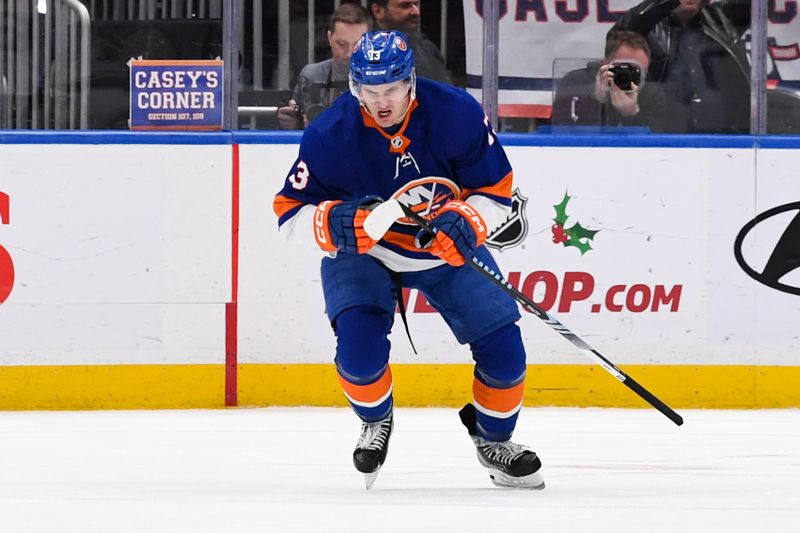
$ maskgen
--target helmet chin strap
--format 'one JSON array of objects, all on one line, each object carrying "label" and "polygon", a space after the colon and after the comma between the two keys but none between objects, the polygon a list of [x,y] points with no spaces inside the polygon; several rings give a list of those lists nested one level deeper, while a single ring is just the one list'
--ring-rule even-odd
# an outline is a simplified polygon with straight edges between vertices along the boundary
[{"label": "helmet chin strap", "polygon": [[415,90],[412,88],[410,92],[409,96],[407,100],[407,105],[403,112],[401,114],[398,120],[398,122],[402,122],[411,107],[412,103],[415,99]]}]

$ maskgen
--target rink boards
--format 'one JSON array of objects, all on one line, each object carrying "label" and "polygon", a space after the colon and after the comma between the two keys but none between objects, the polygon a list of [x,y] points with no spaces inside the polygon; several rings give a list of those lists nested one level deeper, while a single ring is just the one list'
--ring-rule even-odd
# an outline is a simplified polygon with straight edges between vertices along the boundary
[{"label": "rink boards", "polygon": [[[331,362],[335,346],[324,312],[319,280],[320,252],[280,242],[271,203],[296,155],[299,136],[283,134],[15,134],[0,135],[0,216],[0,409],[213,407],[227,405],[345,405]],[[800,139],[731,137],[501,136],[515,171],[517,210],[495,239],[495,256],[510,281],[594,347],[674,407],[800,407],[800,269],[795,266],[800,220]],[[396,399],[399,405],[460,405],[471,398],[470,351],[454,341],[443,322],[421,295],[412,290],[405,295],[411,332],[420,355],[414,356],[399,320],[391,337]],[[527,405],[642,406],[642,402],[535,317],[524,311],[521,325],[529,361],[525,400]]]}]

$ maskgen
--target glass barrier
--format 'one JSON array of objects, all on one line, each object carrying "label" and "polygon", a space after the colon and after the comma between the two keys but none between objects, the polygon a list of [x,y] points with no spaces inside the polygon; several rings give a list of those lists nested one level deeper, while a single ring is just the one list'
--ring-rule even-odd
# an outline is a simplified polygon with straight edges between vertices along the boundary
[{"label": "glass barrier", "polygon": [[[702,1],[660,2],[647,0],[622,13],[607,33],[604,58],[611,65],[638,60],[643,72],[641,90],[626,91],[621,97],[616,72],[609,84],[609,95],[604,104],[624,114],[624,106],[630,100],[638,100],[639,114],[653,111],[650,107],[656,99],[664,102],[658,113],[662,122],[663,131],[669,133],[717,133],[744,134],[750,132],[750,66],[744,34],[750,30],[750,2],[722,1],[706,5]],[[660,83],[661,96],[645,100],[648,88]]]},{"label": "glass barrier", "polygon": [[[408,33],[417,58],[418,74],[460,86],[481,100],[484,1],[329,0],[0,0],[0,129],[127,129],[132,127],[131,58],[157,70],[159,61],[194,61],[207,66],[223,56],[223,25],[226,5],[235,5],[238,14],[233,33],[238,53],[235,125],[241,129],[302,129],[348,88],[346,64],[350,49],[364,28],[398,28]],[[579,131],[586,127],[674,133],[748,133],[750,129],[750,0],[629,0],[581,2],[530,2],[500,1],[498,127],[499,131]],[[767,40],[767,132],[796,134],[800,128],[800,20],[795,2],[769,2]],[[180,103],[201,108],[206,101],[184,95],[143,101],[166,108]]]},{"label": "glass barrier", "polygon": [[128,62],[132,59],[151,60],[212,60],[222,55],[222,0],[187,1],[183,0],[0,0],[0,127],[10,129],[128,129],[130,102]]},{"label": "glass barrier", "polygon": [[599,125],[605,123],[604,110],[595,97],[594,92],[594,80],[602,60],[595,58],[560,58],[553,61],[553,100],[550,119],[552,126],[562,128]]},{"label": "glass barrier", "polygon": [[349,91],[349,55],[363,31],[375,29],[399,29],[408,34],[410,43],[416,54],[418,75],[463,86],[465,74],[465,58],[463,8],[462,0],[438,2],[427,1],[419,2],[391,0],[387,2],[314,0],[307,2],[245,2],[240,47],[243,63],[239,81],[239,126],[244,129],[302,129],[342,94]]}]

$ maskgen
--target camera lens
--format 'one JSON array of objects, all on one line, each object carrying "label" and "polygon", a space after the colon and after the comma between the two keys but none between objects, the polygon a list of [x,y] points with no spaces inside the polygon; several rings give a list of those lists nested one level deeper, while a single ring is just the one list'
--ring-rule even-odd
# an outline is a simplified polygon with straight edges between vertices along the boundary
[{"label": "camera lens", "polygon": [[313,104],[306,108],[305,113],[310,123],[312,121],[327,108],[321,104]]},{"label": "camera lens", "polygon": [[624,63],[615,65],[611,69],[614,75],[613,81],[621,90],[632,90],[632,84],[636,84],[637,86],[641,86],[641,70],[636,65]]}]

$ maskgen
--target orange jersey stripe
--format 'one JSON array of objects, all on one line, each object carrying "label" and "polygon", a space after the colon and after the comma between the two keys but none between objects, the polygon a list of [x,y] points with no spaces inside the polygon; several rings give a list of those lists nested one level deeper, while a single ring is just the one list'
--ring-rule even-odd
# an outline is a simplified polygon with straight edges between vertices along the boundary
[{"label": "orange jersey stripe", "polygon": [[277,195],[274,200],[273,204],[273,208],[276,215],[280,218],[287,212],[302,204],[302,202],[282,195]]},{"label": "orange jersey stripe", "polygon": [[384,236],[384,240],[392,244],[405,250],[417,252],[424,251],[416,247],[414,236],[392,231],[390,229]]},{"label": "orange jersey stripe", "polygon": [[352,400],[357,403],[373,403],[384,397],[390,391],[392,384],[392,376],[390,368],[387,366],[386,370],[382,376],[376,381],[367,385],[358,385],[348,382],[339,374],[339,380],[346,395]]},{"label": "orange jersey stripe", "polygon": [[483,193],[502,198],[506,198],[510,199],[512,195],[513,175],[513,171],[511,171],[495,185],[473,189],[465,189],[460,197],[463,199],[467,199],[470,195],[478,193]]},{"label": "orange jersey stripe", "polygon": [[500,389],[487,386],[476,378],[473,380],[473,397],[476,402],[486,409],[500,413],[507,413],[512,411],[518,407],[522,401],[524,394],[524,381],[508,389]]}]

